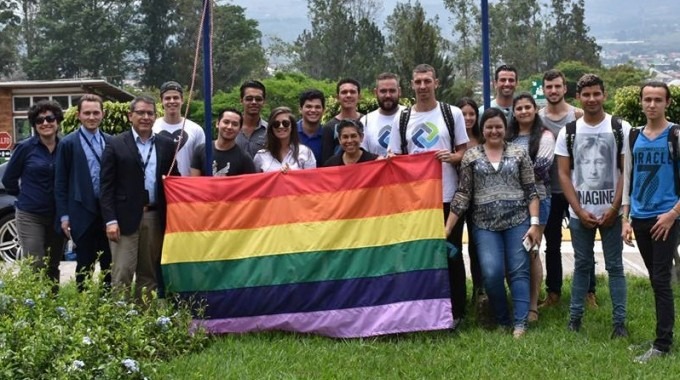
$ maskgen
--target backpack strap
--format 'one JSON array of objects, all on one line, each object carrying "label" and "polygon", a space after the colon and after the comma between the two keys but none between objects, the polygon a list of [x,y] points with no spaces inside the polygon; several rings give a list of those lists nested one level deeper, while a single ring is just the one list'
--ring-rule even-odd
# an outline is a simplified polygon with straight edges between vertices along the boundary
[{"label": "backpack strap", "polygon": [[675,191],[677,196],[680,196],[680,152],[678,152],[678,146],[680,130],[680,125],[672,124],[670,128],[668,136],[668,140],[669,150],[673,164]]},{"label": "backpack strap", "polygon": [[439,102],[441,111],[445,121],[446,126],[449,132],[451,143],[451,152],[455,153],[455,136],[454,131],[455,123],[452,111],[450,105],[444,102]]},{"label": "backpack strap", "polygon": [[[634,150],[635,141],[636,141],[642,129],[643,128],[632,128],[629,133],[629,149],[631,156],[631,161],[632,165],[636,164],[635,163],[635,155],[633,154]],[[634,176],[635,171],[633,166],[630,172],[630,178],[629,195],[632,195]],[[670,140],[670,134],[669,137]]]},{"label": "backpack strap", "polygon": [[567,151],[569,156],[570,164],[570,169],[573,170],[574,168],[574,159],[573,152],[574,142],[576,131],[576,122],[575,120],[566,124],[565,129],[566,127],[566,133],[565,135],[566,139]]},{"label": "backpack strap", "polygon": [[406,133],[411,111],[411,107],[407,107],[402,110],[399,119],[399,127],[401,150],[401,154],[408,154],[407,142],[406,137]]},{"label": "backpack strap", "polygon": [[622,123],[621,118],[616,116],[612,116],[611,121],[611,125],[617,146],[617,158],[616,156],[617,163],[617,167],[620,172],[622,172],[623,168],[621,157],[622,150],[623,146],[624,137],[622,127]]}]

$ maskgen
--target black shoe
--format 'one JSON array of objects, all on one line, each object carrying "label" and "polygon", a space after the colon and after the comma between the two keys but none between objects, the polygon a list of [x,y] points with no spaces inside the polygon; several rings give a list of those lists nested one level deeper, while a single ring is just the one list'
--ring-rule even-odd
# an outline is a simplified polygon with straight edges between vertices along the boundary
[{"label": "black shoe", "polygon": [[615,324],[614,327],[611,337],[612,339],[623,338],[627,338],[629,335],[627,330],[624,324]]},{"label": "black shoe", "polygon": [[580,331],[581,326],[582,322],[580,318],[576,318],[578,319],[570,319],[567,328],[569,331],[576,332]]}]

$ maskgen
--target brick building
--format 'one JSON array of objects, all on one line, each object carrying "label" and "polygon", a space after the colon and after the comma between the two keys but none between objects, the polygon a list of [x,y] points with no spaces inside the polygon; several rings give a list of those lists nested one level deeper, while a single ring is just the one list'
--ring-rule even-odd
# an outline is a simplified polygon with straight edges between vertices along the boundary
[{"label": "brick building", "polygon": [[[88,93],[97,94],[105,100],[126,102],[134,99],[133,95],[101,79],[77,79],[76,80],[30,81],[0,82],[0,132],[7,132],[11,137],[12,145],[32,135],[32,128],[28,125],[27,112],[31,105],[41,100],[50,99],[58,102],[65,110],[77,103],[81,95]],[[6,150],[3,155],[10,153]]]}]

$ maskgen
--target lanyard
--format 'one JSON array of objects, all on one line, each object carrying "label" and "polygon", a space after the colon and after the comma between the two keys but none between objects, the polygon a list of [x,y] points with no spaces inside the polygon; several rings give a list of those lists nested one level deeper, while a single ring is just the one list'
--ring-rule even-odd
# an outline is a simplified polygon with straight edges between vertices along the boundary
[{"label": "lanyard", "polygon": [[142,164],[142,169],[144,176],[145,179],[146,177],[146,169],[150,160],[151,155],[154,149],[154,145],[153,140],[150,141],[151,145],[151,146],[146,157],[146,161],[142,160],[141,151],[139,153],[139,157],[143,165]]},{"label": "lanyard", "polygon": [[[100,165],[101,165],[101,157],[98,155],[89,139],[87,137],[82,131],[83,130],[79,130],[80,135],[86,143]],[[103,151],[103,143],[99,143]]]}]

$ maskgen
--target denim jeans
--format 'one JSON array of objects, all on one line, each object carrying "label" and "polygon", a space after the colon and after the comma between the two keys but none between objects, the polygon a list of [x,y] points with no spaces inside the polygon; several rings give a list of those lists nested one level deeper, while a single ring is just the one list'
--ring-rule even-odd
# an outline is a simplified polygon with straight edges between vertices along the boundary
[{"label": "denim jeans", "polygon": [[[473,225],[473,233],[475,238],[484,286],[490,303],[495,313],[498,325],[526,328],[530,297],[530,265],[529,254],[524,248],[522,243],[523,237],[530,227],[528,217],[524,222],[517,226],[501,231],[492,231],[479,228]],[[512,298],[514,312],[513,321],[511,321],[507,303],[505,284],[506,273]]]},{"label": "denim jeans", "polygon": [[657,218],[645,219],[639,219],[635,218],[632,222],[636,240],[642,257],[649,274],[649,278],[653,289],[656,313],[656,338],[654,342],[654,347],[665,352],[669,351],[673,341],[673,332],[675,317],[673,290],[671,284],[671,271],[673,267],[673,255],[677,247],[678,237],[680,230],[680,223],[676,220],[669,232],[669,237],[666,241],[660,240],[656,241],[652,239],[651,229],[657,221]]},{"label": "denim jeans", "polygon": [[[584,313],[584,301],[590,282],[590,274],[594,267],[594,244],[596,229],[590,229],[583,226],[579,219],[570,218],[570,228],[575,260],[575,265],[572,286],[572,294],[570,308],[570,318],[575,319],[581,319]],[[621,219],[617,218],[613,225],[609,227],[598,227],[602,241],[606,269],[608,274],[609,285],[613,308],[612,317],[614,324],[623,324],[626,319],[626,300],[627,296],[626,281],[623,269],[622,256],[623,243],[621,236]]]},{"label": "denim jeans", "polygon": [[[546,276],[545,280],[547,291],[551,293],[561,294],[563,282],[563,275],[561,249],[562,237],[562,225],[564,217],[568,211],[569,204],[562,193],[553,193],[551,197],[551,205],[548,220],[544,232],[546,244],[545,257]],[[594,293],[596,285],[595,269],[593,265],[588,293],[589,292]]]}]

